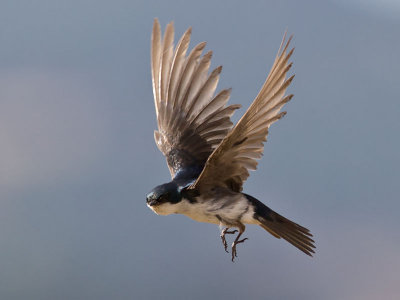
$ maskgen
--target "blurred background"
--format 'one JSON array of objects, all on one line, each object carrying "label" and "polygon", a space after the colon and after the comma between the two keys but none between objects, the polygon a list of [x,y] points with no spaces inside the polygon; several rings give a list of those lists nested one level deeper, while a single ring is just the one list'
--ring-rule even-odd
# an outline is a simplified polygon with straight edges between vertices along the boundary
[{"label": "blurred background", "polygon": [[[0,299],[398,299],[400,292],[400,200],[399,78],[400,68],[400,1],[319,1],[315,0],[295,1],[103,1],[6,1],[0,5]],[[272,126],[264,157],[245,185],[245,191],[261,200],[276,211],[310,229],[316,238],[317,254],[311,259],[286,242],[272,237],[259,227],[248,226],[245,234],[250,239],[238,248],[239,259],[233,264],[223,249],[217,225],[197,223],[181,215],[157,216],[145,206],[145,196],[153,187],[170,180],[164,158],[154,144],[153,131],[156,127],[150,75],[150,35],[154,17],[159,18],[163,28],[171,20],[175,21],[176,39],[191,25],[193,29],[191,47],[204,40],[214,53],[212,66],[224,65],[219,89],[233,87],[231,103],[241,103],[242,107],[233,118],[236,122],[257,94],[271,66],[285,29],[294,34],[294,81],[288,91],[296,96],[287,106],[288,116]]]}]

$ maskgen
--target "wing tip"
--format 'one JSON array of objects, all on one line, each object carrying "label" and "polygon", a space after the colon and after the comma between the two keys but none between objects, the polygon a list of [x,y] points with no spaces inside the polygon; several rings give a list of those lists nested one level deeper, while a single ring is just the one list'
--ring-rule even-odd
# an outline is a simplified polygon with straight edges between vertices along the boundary
[{"label": "wing tip", "polygon": [[295,74],[292,74],[286,81],[288,84],[289,85],[293,80],[295,76]]},{"label": "wing tip", "polygon": [[285,52],[294,36],[292,33],[286,41],[286,39],[288,31],[288,29],[286,28],[283,35],[280,46],[278,52],[278,56],[284,52]]},{"label": "wing tip", "polygon": [[152,36],[151,37],[154,42],[154,39],[156,35],[160,35],[161,29],[161,28],[158,18],[155,18],[153,24]]},{"label": "wing tip", "polygon": [[[166,38],[167,34],[172,34],[174,31],[174,22],[172,21],[168,23],[165,30],[164,35],[164,39]],[[172,41],[173,43],[173,39],[172,37]]]},{"label": "wing tip", "polygon": [[228,106],[235,110],[238,109],[239,109],[243,106],[240,104],[233,104]]},{"label": "wing tip", "polygon": [[212,74],[213,73],[218,74],[218,75],[222,72],[223,66],[221,65],[217,67],[213,70]]},{"label": "wing tip", "polygon": [[209,61],[211,60],[213,55],[213,51],[211,50],[210,50],[203,55],[203,59]]}]

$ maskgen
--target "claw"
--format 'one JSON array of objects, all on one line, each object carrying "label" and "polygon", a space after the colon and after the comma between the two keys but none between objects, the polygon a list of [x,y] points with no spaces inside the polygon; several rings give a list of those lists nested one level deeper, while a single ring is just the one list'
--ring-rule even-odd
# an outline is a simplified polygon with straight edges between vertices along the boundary
[{"label": "claw", "polygon": [[237,244],[242,243],[246,240],[248,240],[248,238],[245,238],[241,240],[238,240],[239,236],[240,238],[241,233],[239,233],[236,239],[232,244],[232,262],[234,262],[234,258],[237,257],[237,252],[236,248]]},{"label": "claw", "polygon": [[229,231],[228,232],[229,228],[224,228],[226,229],[223,229],[220,236],[224,247],[225,252],[229,253],[229,251],[227,249],[227,244],[225,236],[227,234],[233,234],[239,231],[237,230]]},{"label": "claw", "polygon": [[225,237],[226,236],[222,234],[220,235],[224,248],[225,252],[229,253],[227,249],[227,243]]}]

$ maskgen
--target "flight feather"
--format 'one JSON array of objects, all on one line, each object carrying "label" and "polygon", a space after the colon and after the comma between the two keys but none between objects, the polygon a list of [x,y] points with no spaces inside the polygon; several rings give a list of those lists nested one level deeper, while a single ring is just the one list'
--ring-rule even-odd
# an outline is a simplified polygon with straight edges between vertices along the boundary
[{"label": "flight feather", "polygon": [[165,155],[172,179],[182,170],[193,170],[190,175],[194,178],[198,176],[209,156],[230,130],[233,125],[230,118],[239,105],[226,106],[230,95],[230,89],[223,90],[215,95],[216,90],[222,68],[221,65],[209,73],[212,55],[211,51],[201,56],[205,46],[204,42],[196,45],[187,56],[191,33],[191,27],[184,33],[174,50],[174,28],[172,23],[168,24],[162,38],[160,23],[155,19],[152,32],[151,63],[153,91],[158,125],[158,130],[154,134],[155,141],[161,152]]},{"label": "flight feather", "polygon": [[286,42],[286,35],[285,33],[277,55],[270,72],[260,91],[247,111],[209,157],[203,170],[199,177],[191,188],[196,189],[200,189],[205,187],[216,186],[226,187],[238,192],[242,191],[243,182],[249,177],[249,170],[255,170],[257,166],[257,160],[261,158],[264,148],[264,143],[267,138],[269,127],[275,122],[283,117],[287,113],[281,110],[285,103],[291,100],[293,95],[286,95],[286,90],[292,81],[294,74],[287,79],[287,74],[292,65],[289,61],[294,49],[287,51],[291,40],[291,36]]}]

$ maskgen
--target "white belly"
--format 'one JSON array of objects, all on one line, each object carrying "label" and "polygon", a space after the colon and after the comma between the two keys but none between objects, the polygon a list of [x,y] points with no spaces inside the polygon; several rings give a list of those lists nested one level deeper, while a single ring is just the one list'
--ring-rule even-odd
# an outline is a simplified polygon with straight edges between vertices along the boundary
[{"label": "white belly", "polygon": [[[177,213],[183,214],[196,221],[200,222],[211,223],[220,225],[229,226],[229,223],[234,223],[238,222],[248,224],[255,224],[258,222],[253,218],[254,212],[253,206],[249,204],[248,200],[239,193],[234,199],[230,198],[226,200],[224,199],[219,199],[215,201],[209,200],[204,201],[201,199],[196,203],[191,203],[185,199],[182,202],[182,211]],[[226,223],[223,221],[226,220]]]},{"label": "white belly", "polygon": [[218,213],[211,211],[210,210],[208,205],[207,202],[202,202],[194,203],[192,204],[185,199],[181,202],[188,202],[186,203],[182,203],[182,212],[178,212],[182,214],[183,214],[192,219],[199,222],[218,224],[220,224],[220,220],[217,217]]}]

